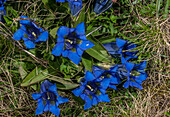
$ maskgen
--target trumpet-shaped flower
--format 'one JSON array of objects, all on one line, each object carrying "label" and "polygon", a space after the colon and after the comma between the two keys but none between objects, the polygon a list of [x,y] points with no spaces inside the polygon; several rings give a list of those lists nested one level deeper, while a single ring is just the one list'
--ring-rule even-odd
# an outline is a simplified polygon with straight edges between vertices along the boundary
[{"label": "trumpet-shaped flower", "polygon": [[95,7],[94,8],[94,12],[97,14],[103,13],[104,12],[110,8],[111,8],[111,7],[113,3],[111,0],[96,0]]},{"label": "trumpet-shaped flower", "polygon": [[[71,11],[72,16],[77,16],[80,12],[82,8],[82,0],[67,0],[68,1],[69,3],[69,7]],[[56,2],[65,2],[66,0],[61,0],[56,0]]]},{"label": "trumpet-shaped flower", "polygon": [[120,56],[121,57],[121,61],[123,64],[131,59],[137,58],[139,56],[136,56],[136,53],[139,51],[130,51],[136,47],[138,46],[136,45],[131,43],[127,43],[129,42],[121,39],[119,39],[117,37],[116,42],[114,42],[103,44],[104,46],[107,50],[112,56],[112,57],[116,58]]},{"label": "trumpet-shaped flower", "polygon": [[141,85],[142,83],[142,81],[146,80],[147,76],[146,72],[144,70],[146,66],[146,61],[143,61],[145,62],[140,62],[142,63],[138,64],[127,62],[125,64],[121,64],[117,65],[118,67],[116,74],[115,74],[117,78],[121,80],[121,81],[126,80],[125,84],[124,82],[124,87],[127,88],[130,86],[133,87],[135,87],[141,90],[143,89]]},{"label": "trumpet-shaped flower", "polygon": [[68,0],[69,1],[68,5],[69,3],[69,7],[71,11],[72,16],[77,16],[80,12],[82,8],[82,0],[72,0],[74,1]]},{"label": "trumpet-shaped flower", "polygon": [[146,72],[144,70],[146,67],[147,62],[145,61],[143,62],[139,63],[141,64],[136,64],[127,62],[125,65],[125,67],[127,71],[126,76],[127,76],[127,80],[124,84],[124,87],[127,88],[130,86],[133,87],[135,87],[141,90],[143,89],[142,85],[141,87],[142,81],[146,80],[147,76]]},{"label": "trumpet-shaped flower", "polygon": [[45,80],[41,85],[40,89],[40,93],[35,93],[31,94],[34,100],[37,100],[37,108],[35,114],[36,115],[42,114],[45,111],[49,111],[56,115],[57,116],[59,116],[60,112],[60,109],[58,108],[59,104],[64,103],[70,100],[66,99],[68,98],[60,97],[57,92],[57,88],[55,84],[54,85],[50,82],[47,80]]},{"label": "trumpet-shaped flower", "polygon": [[81,79],[80,85],[81,85],[80,87],[72,91],[75,96],[79,97],[80,96],[84,101],[85,99],[85,102],[84,109],[88,109],[92,107],[92,105],[96,105],[100,102],[110,102],[109,98],[107,94],[104,93],[106,92],[102,90],[106,90],[107,86],[105,85],[104,84],[109,81],[104,82],[106,81],[95,81],[97,80],[96,78],[91,72],[87,71],[85,75],[85,78]]},{"label": "trumpet-shaped flower", "polygon": [[35,43],[40,43],[47,40],[48,38],[48,31],[43,31],[43,28],[38,27],[31,19],[25,16],[21,16],[20,24],[22,24],[22,26],[14,33],[13,38],[14,39],[18,41],[19,40],[23,39],[24,41],[25,46],[29,49],[31,49],[35,48]]},{"label": "trumpet-shaped flower", "polygon": [[86,39],[85,30],[85,28],[84,23],[79,23],[76,28],[70,28],[63,26],[60,27],[57,32],[58,37],[57,39],[57,43],[53,49],[52,52],[52,54],[56,56],[60,56],[62,54],[63,57],[67,57],[73,62],[78,65],[81,60],[81,55],[82,55],[84,50],[88,49],[94,46],[94,44],[90,41]]},{"label": "trumpet-shaped flower", "polygon": [[[117,67],[118,69],[117,65],[110,66],[109,69],[105,69],[101,67],[97,66],[94,65],[92,71],[95,76],[96,77],[97,77],[96,81],[99,82],[104,82],[101,84],[106,86],[104,87],[109,87],[114,89],[117,90],[116,86],[115,85],[120,83],[120,80],[117,76],[116,78]],[[103,93],[105,93],[104,91],[106,90],[103,90]]]},{"label": "trumpet-shaped flower", "polygon": [[138,46],[129,42],[121,39],[116,39],[116,42],[114,42],[103,44],[104,46],[114,59],[115,58],[120,58],[121,56],[121,63],[123,64],[118,64],[117,66],[117,70],[115,74],[113,75],[118,78],[117,79],[118,83],[121,82],[126,79],[126,82],[124,83],[124,87],[127,88],[130,86],[132,87],[136,87],[142,90],[142,85],[141,87],[142,81],[144,81],[147,77],[147,75],[144,70],[146,66],[146,61],[139,63],[141,64],[136,64],[128,62],[130,60],[139,57],[135,54],[139,51],[130,51],[136,47]]}]

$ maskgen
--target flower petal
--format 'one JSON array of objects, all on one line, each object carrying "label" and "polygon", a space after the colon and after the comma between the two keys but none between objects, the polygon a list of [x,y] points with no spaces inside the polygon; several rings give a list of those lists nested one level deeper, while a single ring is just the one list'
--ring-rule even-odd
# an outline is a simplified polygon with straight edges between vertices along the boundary
[{"label": "flower petal", "polygon": [[86,35],[77,35],[77,38],[83,40],[87,40]]},{"label": "flower petal", "polygon": [[38,98],[37,104],[37,108],[35,114],[35,115],[42,114],[44,109],[43,99],[41,97],[39,100]]},{"label": "flower petal", "polygon": [[52,83],[47,80],[45,80],[45,81],[41,83],[40,90],[41,93],[46,92],[46,89],[50,88],[49,87],[53,85]]},{"label": "flower petal", "polygon": [[76,51],[79,56],[81,56],[82,55],[84,50],[83,50],[77,46],[76,47]]},{"label": "flower petal", "polygon": [[65,2],[65,0],[56,0],[56,2]]},{"label": "flower petal", "polygon": [[[23,19],[23,20],[20,20],[20,24],[27,25],[31,26],[32,25],[31,19],[26,16],[23,16],[23,15],[20,18]],[[24,20],[24,19],[28,19],[28,20]],[[30,21],[29,21],[30,20]]]},{"label": "flower petal", "polygon": [[134,68],[135,64],[134,63],[126,62],[125,66],[128,71],[130,71]]},{"label": "flower petal", "polygon": [[69,34],[69,28],[65,26],[62,26],[58,29],[57,34],[59,37],[64,37],[64,36]]},{"label": "flower petal", "polygon": [[104,94],[106,93],[106,89],[104,89],[100,87],[98,87],[101,93]]},{"label": "flower petal", "polygon": [[114,85],[109,85],[109,87],[114,89],[117,90],[116,86]]},{"label": "flower petal", "polygon": [[131,82],[130,85],[131,87],[135,87],[141,90],[144,88],[139,84],[132,81],[129,82]]},{"label": "flower petal", "polygon": [[85,26],[83,21],[81,24],[80,22],[77,26],[75,31],[77,35],[85,35]]},{"label": "flower petal", "polygon": [[80,95],[80,96],[84,101],[85,99],[85,98],[87,95],[83,93],[83,94]]},{"label": "flower petal", "polygon": [[33,93],[31,94],[33,99],[35,100],[39,99],[42,95],[42,93]]},{"label": "flower petal", "polygon": [[100,101],[101,103],[101,101],[104,102],[110,102],[109,98],[107,94],[100,94],[102,95],[97,96]]},{"label": "flower petal", "polygon": [[118,80],[117,77],[111,76],[111,78],[110,83],[114,84],[118,84]]},{"label": "flower petal", "polygon": [[92,105],[97,105],[98,103],[97,98],[94,96],[93,95],[92,101]]},{"label": "flower petal", "polygon": [[69,101],[69,99],[66,99],[68,98],[58,96],[57,101],[58,99],[59,104],[64,103]]},{"label": "flower petal", "polygon": [[126,60],[123,56],[123,54],[121,54],[121,63],[124,64],[126,63]]},{"label": "flower petal", "polygon": [[57,40],[58,44],[60,42],[64,42],[64,38],[62,37],[58,37]]},{"label": "flower petal", "polygon": [[93,81],[95,78],[93,74],[89,71],[87,71],[85,75],[86,82],[87,81]]},{"label": "flower petal", "polygon": [[73,94],[78,97],[79,96],[82,94],[85,88],[84,86],[80,86],[80,87],[72,91]]},{"label": "flower petal", "polygon": [[56,84],[53,85],[48,88],[49,91],[53,93],[57,96],[59,96],[57,92],[57,89]]},{"label": "flower petal", "polygon": [[93,65],[93,67],[92,71],[95,77],[97,78],[103,74],[104,73],[104,69],[100,67]]},{"label": "flower petal", "polygon": [[94,11],[97,15],[98,14],[102,13],[110,8],[111,8],[111,7],[113,3],[112,1],[108,0],[104,0],[100,1],[102,0],[97,0],[95,4]]},{"label": "flower petal", "polygon": [[81,60],[81,58],[77,53],[70,51],[69,52],[68,58],[74,63],[78,65]]},{"label": "flower petal", "polygon": [[78,46],[83,50],[85,50],[90,48],[94,46],[95,46],[91,41],[87,40],[86,41],[82,41],[82,43]]},{"label": "flower petal", "polygon": [[19,29],[14,33],[13,38],[13,39],[19,41],[17,40],[21,40],[22,36],[23,37],[25,33],[23,30]]},{"label": "flower petal", "polygon": [[64,50],[62,53],[63,58],[64,57],[68,57],[69,53],[69,50]]},{"label": "flower petal", "polygon": [[146,68],[147,62],[148,61],[144,61],[139,64],[135,66],[138,67],[136,70],[142,70]]},{"label": "flower petal", "polygon": [[[25,46],[29,49],[34,49],[35,47],[35,43],[34,42],[29,40],[25,40],[24,42]],[[23,37],[23,39],[24,39],[24,38]]]},{"label": "flower petal", "polygon": [[57,43],[53,49],[52,52],[52,54],[56,56],[60,56],[63,51],[64,43]]},{"label": "flower petal", "polygon": [[50,104],[50,112],[51,112],[55,115],[59,117],[60,111],[60,110],[55,104],[53,105]]},{"label": "flower petal", "polygon": [[116,38],[116,43],[119,48],[122,48],[127,42],[127,41],[120,39]]},{"label": "flower petal", "polygon": [[142,72],[140,75],[135,77],[134,79],[137,83],[142,84],[142,81],[146,80],[147,76],[147,74],[145,73],[143,74]]},{"label": "flower petal", "polygon": [[100,82],[100,86],[104,89],[107,89],[110,83],[110,78],[105,78]]},{"label": "flower petal", "polygon": [[125,87],[123,88],[128,88],[130,84],[130,82],[128,81],[126,81],[123,86]]},{"label": "flower petal", "polygon": [[72,3],[77,7],[82,5],[82,2],[80,1],[73,1]]},{"label": "flower petal", "polygon": [[137,45],[130,43],[129,42],[127,48],[128,50],[131,49],[135,49],[133,48],[137,47]]},{"label": "flower petal", "polygon": [[81,2],[79,1],[74,1],[76,2],[68,0],[69,3],[68,4],[71,11],[71,15],[73,16],[77,16],[80,12],[82,8],[82,0]]},{"label": "flower petal", "polygon": [[118,67],[117,65],[113,65],[115,66],[111,67],[109,71],[112,71],[110,72],[115,73],[117,71]]},{"label": "flower petal", "polygon": [[87,109],[91,108],[92,104],[92,100],[87,96],[86,95],[85,100],[84,110]]},{"label": "flower petal", "polygon": [[42,32],[42,34],[34,41],[37,42],[47,41],[49,33],[47,32],[49,31],[46,31]]},{"label": "flower petal", "polygon": [[48,99],[46,102],[45,108],[44,106],[44,111],[49,111],[50,107],[50,103]]},{"label": "flower petal", "polygon": [[120,48],[118,48],[118,45],[117,47],[116,42],[113,42],[104,44],[103,45],[109,53],[110,54],[114,57],[116,57],[114,56],[121,54],[119,52]]}]

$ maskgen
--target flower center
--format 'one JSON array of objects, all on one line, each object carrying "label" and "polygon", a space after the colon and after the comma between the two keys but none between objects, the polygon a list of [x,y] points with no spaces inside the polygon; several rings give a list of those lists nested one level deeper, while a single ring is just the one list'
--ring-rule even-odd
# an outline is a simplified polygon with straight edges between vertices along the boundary
[{"label": "flower center", "polygon": [[32,41],[35,41],[38,37],[40,34],[39,28],[38,30],[35,26],[31,26],[33,27],[27,25],[24,27],[26,27],[28,34],[27,33],[27,38]]},{"label": "flower center", "polygon": [[55,101],[56,97],[56,95],[55,94],[51,92],[46,92],[48,93],[45,93],[42,97],[44,101],[48,101],[47,100],[51,101]]},{"label": "flower center", "polygon": [[97,84],[93,82],[92,82],[88,84],[87,84],[85,89],[87,90],[85,90],[86,94],[90,95],[92,93],[96,93],[98,88]]},{"label": "flower center", "polygon": [[127,77],[127,71],[124,65],[118,65],[118,68],[116,74],[120,79],[126,79]]},{"label": "flower center", "polygon": [[65,42],[65,47],[68,51],[69,50],[75,47],[75,46],[77,42],[76,40],[77,40],[76,36],[72,34],[70,34],[66,37]]},{"label": "flower center", "polygon": [[95,89],[91,89],[93,88],[89,85],[85,86],[91,90],[89,91],[93,91]]}]

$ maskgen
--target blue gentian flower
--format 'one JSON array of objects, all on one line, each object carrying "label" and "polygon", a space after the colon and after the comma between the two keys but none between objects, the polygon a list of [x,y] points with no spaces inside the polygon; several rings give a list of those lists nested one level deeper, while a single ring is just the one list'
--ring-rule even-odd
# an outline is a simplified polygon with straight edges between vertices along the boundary
[{"label": "blue gentian flower", "polygon": [[113,4],[112,1],[113,0],[96,0],[95,7],[94,8],[94,12],[97,14],[103,13],[104,12],[110,8],[111,8],[112,4]]},{"label": "blue gentian flower", "polygon": [[[34,22],[33,23],[31,19],[25,16],[21,16],[20,24],[22,24],[22,26],[14,33],[13,38],[14,39],[18,41],[19,40],[21,40],[21,37],[24,41],[25,46],[29,49],[31,49],[35,48],[35,43],[41,43],[42,41],[46,41],[48,38],[48,33],[49,35],[48,31],[43,31],[43,28],[39,28]],[[24,20],[25,19],[27,20]]]},{"label": "blue gentian flower", "polygon": [[141,85],[142,83],[142,81],[146,80],[147,76],[146,72],[144,70],[146,66],[146,62],[147,63],[145,60],[144,62],[142,62],[139,64],[137,64],[128,62],[124,63],[126,64],[118,65],[117,74],[116,72],[116,77],[118,77],[123,80],[126,79],[127,79],[125,83],[124,82],[124,87],[127,88],[130,86],[133,87],[135,87],[141,90],[143,89]]},{"label": "blue gentian flower", "polygon": [[142,81],[144,81],[147,77],[147,75],[145,71],[144,70],[146,66],[146,61],[142,62],[139,64],[130,63],[129,61],[132,59],[133,59],[137,58],[136,53],[139,51],[130,51],[136,47],[138,46],[129,42],[121,39],[118,39],[117,37],[116,42],[114,42],[103,44],[104,46],[114,59],[115,58],[120,58],[121,56],[121,63],[123,64],[117,64],[117,70],[115,74],[113,75],[118,78],[117,79],[118,83],[123,82],[121,81],[128,80],[124,83],[124,87],[127,88],[130,86],[132,87],[136,87],[142,90],[142,85],[141,87]]},{"label": "blue gentian flower", "polygon": [[103,44],[104,46],[111,55],[113,58],[118,58],[120,55],[121,59],[121,61],[124,65],[124,63],[130,61],[128,60],[136,58],[139,56],[136,56],[136,53],[139,51],[130,51],[136,47],[138,46],[136,45],[131,43],[127,43],[129,42],[121,39],[119,39],[117,37],[116,42],[114,42]]},{"label": "blue gentian flower", "polygon": [[119,47],[122,52],[120,52],[121,56],[121,59],[122,63],[126,63],[125,62],[130,60],[131,59],[138,58],[138,56],[136,56],[136,53],[139,51],[130,51],[133,49],[137,47],[138,46],[132,43],[128,43],[130,42],[120,39],[116,39],[116,43],[118,47]]},{"label": "blue gentian flower", "polygon": [[41,85],[40,89],[40,93],[35,93],[31,94],[34,100],[37,100],[37,108],[35,114],[36,115],[42,114],[45,111],[49,111],[53,113],[54,115],[59,116],[60,112],[60,109],[58,108],[59,104],[64,103],[70,100],[66,99],[68,98],[60,97],[57,92],[57,88],[55,84],[54,85],[50,82],[47,80],[45,80]]},{"label": "blue gentian flower", "polygon": [[[72,16],[77,16],[80,12],[82,8],[82,0],[67,0],[68,1],[69,3],[69,7],[71,11]],[[56,0],[56,2],[65,2],[66,0],[61,0]]]},{"label": "blue gentian flower", "polygon": [[63,26],[62,26],[58,29],[57,34],[59,37],[57,39],[57,43],[53,49],[52,52],[52,54],[56,56],[60,56],[62,54],[63,57],[67,57],[73,62],[78,65],[81,60],[81,55],[82,55],[84,50],[88,49],[94,46],[94,44],[90,41],[86,39],[85,30],[84,22],[79,24],[78,24],[76,28],[70,28]]},{"label": "blue gentian flower", "polygon": [[105,94],[105,91],[103,92],[107,87],[106,85],[105,87],[105,83],[107,82],[101,81],[95,81],[97,80],[95,76],[89,71],[87,71],[85,75],[85,78],[81,79],[80,85],[81,85],[80,87],[72,91],[75,96],[79,97],[80,96],[84,101],[85,99],[85,102],[84,109],[88,109],[92,107],[92,105],[96,105],[100,102],[110,102],[109,98],[107,94]]},{"label": "blue gentian flower", "polygon": [[92,71],[95,77],[97,77],[97,80],[95,81],[101,82],[101,80],[103,84],[101,84],[106,86],[104,87],[109,87],[114,89],[117,90],[116,86],[115,85],[120,83],[121,82],[119,78],[117,76],[116,78],[117,67],[118,69],[117,65],[111,65],[110,64],[109,69],[103,68],[104,67],[95,66],[94,64]]}]

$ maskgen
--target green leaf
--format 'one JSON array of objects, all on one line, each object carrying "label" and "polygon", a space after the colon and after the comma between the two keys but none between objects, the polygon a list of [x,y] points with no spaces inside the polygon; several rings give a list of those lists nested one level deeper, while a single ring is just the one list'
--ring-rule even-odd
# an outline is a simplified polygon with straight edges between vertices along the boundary
[{"label": "green leaf", "polygon": [[[51,80],[61,83],[63,86],[57,86],[58,89],[63,89],[63,90],[73,89],[79,86],[79,84],[73,83],[69,81],[64,80],[64,78],[58,77],[57,76],[49,77],[48,79]],[[64,87],[63,87],[64,86]]]},{"label": "green leaf", "polygon": [[88,40],[92,41],[95,45],[95,46],[91,48],[86,50],[86,51],[89,55],[102,62],[110,63],[112,60],[111,61],[112,57],[111,56],[103,46],[98,40],[91,36],[88,36]]},{"label": "green leaf", "polygon": [[41,70],[41,68],[37,68],[37,66],[33,71],[28,74],[26,78],[25,78],[21,84],[21,86],[28,86],[31,81]]},{"label": "green leaf", "polygon": [[117,17],[118,16],[111,15],[110,18],[113,23],[116,23]]},{"label": "green leaf", "polygon": [[34,77],[33,78],[29,83],[29,85],[31,85],[41,81],[47,79],[49,75],[48,74],[48,69],[46,69],[44,70]]},{"label": "green leaf", "polygon": [[102,44],[103,43],[109,43],[117,41],[115,40],[117,39],[112,36],[108,36],[106,37],[102,38],[104,37],[100,38],[99,39]]},{"label": "green leaf", "polygon": [[92,72],[93,62],[93,61],[92,57],[85,52],[84,52],[82,56],[82,60],[83,64],[85,67],[85,69],[91,72]]},{"label": "green leaf", "polygon": [[46,4],[48,3],[48,0],[42,0],[43,3]]},{"label": "green leaf", "polygon": [[168,0],[166,0],[165,11],[165,16],[163,17],[167,18],[169,12],[170,12],[169,8],[170,4],[170,1]]},{"label": "green leaf", "polygon": [[114,29],[113,24],[111,23],[110,24],[110,28],[111,34],[113,37]]},{"label": "green leaf", "polygon": [[75,22],[74,27],[75,27],[80,23],[85,22],[85,18],[86,20],[85,15],[85,7],[83,7],[80,13],[77,17],[78,17],[78,20]]},{"label": "green leaf", "polygon": [[157,0],[156,5],[156,11],[157,19],[159,16],[160,7],[161,3],[161,0]]},{"label": "green leaf", "polygon": [[57,33],[58,27],[54,28],[50,31],[50,33],[53,38],[55,38]]},{"label": "green leaf", "polygon": [[58,73],[57,72],[51,69],[49,69],[41,70],[43,69],[39,67],[39,68],[36,67],[30,74],[29,73],[27,77],[26,77],[21,85],[22,86],[27,86],[32,85],[39,82],[44,80],[47,79],[55,81],[59,83],[61,85],[57,85],[59,89],[64,89],[66,90],[75,88],[79,86],[80,85],[72,82],[70,81],[72,80],[66,80],[63,78],[56,76],[54,76]]}]

